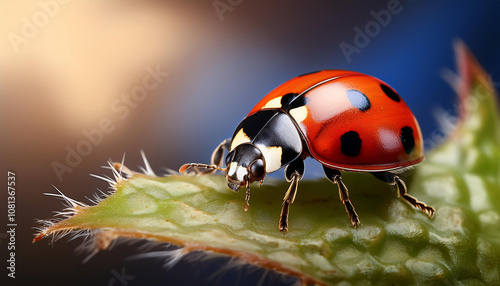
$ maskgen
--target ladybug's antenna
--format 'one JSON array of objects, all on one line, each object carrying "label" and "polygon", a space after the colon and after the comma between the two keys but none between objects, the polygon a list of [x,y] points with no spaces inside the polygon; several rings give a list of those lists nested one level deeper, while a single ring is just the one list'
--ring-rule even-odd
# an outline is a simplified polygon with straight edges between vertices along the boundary
[{"label": "ladybug's antenna", "polygon": [[182,165],[179,169],[179,173],[183,173],[184,172],[189,168],[195,167],[199,167],[211,170],[215,170],[226,171],[227,168],[221,168],[215,165],[202,164],[198,163],[190,163]]}]

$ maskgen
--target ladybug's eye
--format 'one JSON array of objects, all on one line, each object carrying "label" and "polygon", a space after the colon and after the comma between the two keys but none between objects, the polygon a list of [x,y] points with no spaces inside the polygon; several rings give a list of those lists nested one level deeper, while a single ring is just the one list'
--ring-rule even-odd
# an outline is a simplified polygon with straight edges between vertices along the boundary
[{"label": "ladybug's eye", "polygon": [[236,152],[232,151],[228,153],[226,157],[226,166],[230,166],[229,165],[232,161],[234,158],[235,153]]},{"label": "ladybug's eye", "polygon": [[249,168],[251,175],[255,180],[258,180],[264,177],[265,173],[265,169],[264,162],[262,159],[258,159],[254,161],[253,161]]}]

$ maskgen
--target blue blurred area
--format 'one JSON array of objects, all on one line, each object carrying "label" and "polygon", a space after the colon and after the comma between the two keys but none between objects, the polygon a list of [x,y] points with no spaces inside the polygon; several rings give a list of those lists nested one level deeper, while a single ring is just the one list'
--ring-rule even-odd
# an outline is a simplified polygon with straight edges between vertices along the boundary
[{"label": "blue blurred area", "polygon": [[[452,43],[459,38],[466,43],[495,81],[500,81],[499,49],[500,23],[498,16],[500,1],[401,1],[398,6],[396,1],[348,2],[315,2],[315,6],[297,2],[282,4],[244,1],[232,11],[224,13],[224,20],[220,22],[215,11],[206,19],[205,36],[199,40],[199,46],[179,76],[184,84],[177,89],[176,107],[162,118],[162,122],[182,122],[182,124],[172,124],[162,140],[172,140],[172,133],[178,136],[172,143],[186,161],[196,161],[207,162],[213,148],[223,139],[230,136],[238,123],[259,100],[275,87],[297,75],[320,69],[342,69],[358,71],[378,77],[392,86],[401,94],[419,121],[425,139],[429,139],[438,127],[434,112],[438,107],[454,114],[455,93],[439,74],[444,69],[456,70]],[[338,45],[343,42],[354,46],[355,26],[362,30],[374,20],[373,14],[388,9],[388,5],[395,5],[399,13],[393,14],[385,27],[379,25],[379,31],[359,53],[351,54],[349,63]],[[319,164],[308,164],[308,175],[313,176],[321,175]]]}]

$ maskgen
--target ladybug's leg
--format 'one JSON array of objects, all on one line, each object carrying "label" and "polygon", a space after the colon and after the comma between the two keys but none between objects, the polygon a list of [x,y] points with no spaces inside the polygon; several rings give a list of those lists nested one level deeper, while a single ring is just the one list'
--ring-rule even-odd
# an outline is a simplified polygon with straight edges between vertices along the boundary
[{"label": "ladybug's leg", "polygon": [[356,228],[360,223],[359,218],[349,198],[348,190],[342,180],[341,173],[339,170],[333,169],[323,166],[326,177],[333,183],[338,185],[340,198],[345,207],[347,213],[351,221],[352,225]]},{"label": "ladybug's leg", "polygon": [[[227,138],[218,145],[213,152],[211,158],[211,165],[201,164],[186,164],[182,167],[187,166],[183,169],[185,170],[190,167],[191,167],[195,175],[202,175],[214,173],[217,169],[222,167],[223,163],[224,153],[225,150],[230,150],[231,138]],[[202,171],[198,168],[206,169]]]},{"label": "ladybug's leg", "polygon": [[231,139],[232,138],[227,138],[219,144],[213,152],[211,158],[211,164],[222,168],[224,156],[224,151],[230,149]]},{"label": "ladybug's leg", "polygon": [[435,210],[433,207],[429,206],[422,202],[420,202],[414,197],[408,194],[407,193],[407,188],[405,182],[395,174],[388,172],[377,172],[372,174],[379,179],[393,185],[395,184],[397,186],[399,195],[406,201],[413,206],[423,211],[431,218],[434,214]]},{"label": "ladybug's leg", "polygon": [[288,229],[288,224],[289,206],[293,203],[295,199],[299,181],[303,176],[305,169],[303,159],[299,157],[288,165],[285,170],[285,174],[287,181],[291,183],[284,197],[282,209],[280,217],[279,226],[279,231],[286,232]]}]

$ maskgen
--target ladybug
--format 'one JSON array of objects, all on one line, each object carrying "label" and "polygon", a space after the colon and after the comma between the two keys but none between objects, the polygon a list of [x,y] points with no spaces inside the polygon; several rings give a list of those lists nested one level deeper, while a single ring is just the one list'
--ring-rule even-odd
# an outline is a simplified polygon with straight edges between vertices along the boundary
[{"label": "ladybug", "polygon": [[[192,167],[200,174],[212,173],[218,170],[224,171],[228,187],[236,193],[241,186],[246,188],[245,211],[249,209],[250,183],[257,181],[261,184],[266,174],[285,167],[285,176],[290,185],[285,195],[279,222],[279,230],[284,232],[288,230],[289,208],[296,196],[298,184],[304,173],[304,158],[312,157],[323,165],[325,175],[330,181],[338,186],[340,198],[344,205],[351,222],[355,229],[361,222],[349,198],[348,190],[342,179],[341,171],[369,172],[377,178],[397,187],[400,197],[413,206],[425,212],[431,218],[436,210],[408,194],[405,182],[397,175],[410,166],[420,163],[424,160],[422,136],[419,125],[409,108],[395,90],[381,80],[365,74],[342,70],[323,70],[302,75],[292,79],[279,86],[263,98],[238,125],[232,137],[225,140],[216,148],[211,157],[211,165],[193,163],[184,165],[179,169],[181,173]],[[225,161],[226,167],[222,169],[224,150],[228,151]],[[198,167],[206,169],[203,173]]]}]

